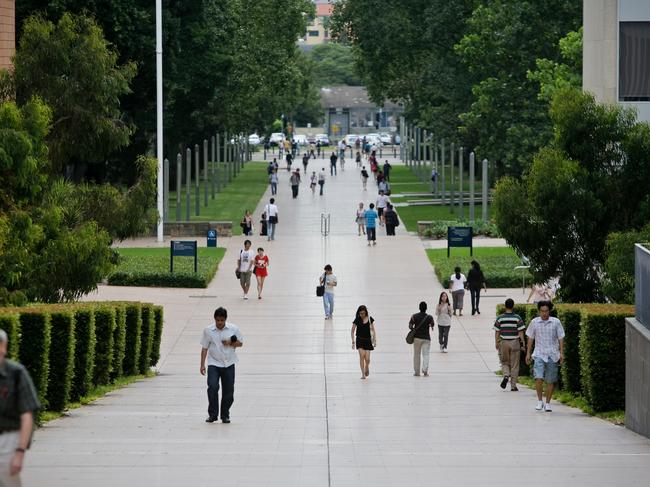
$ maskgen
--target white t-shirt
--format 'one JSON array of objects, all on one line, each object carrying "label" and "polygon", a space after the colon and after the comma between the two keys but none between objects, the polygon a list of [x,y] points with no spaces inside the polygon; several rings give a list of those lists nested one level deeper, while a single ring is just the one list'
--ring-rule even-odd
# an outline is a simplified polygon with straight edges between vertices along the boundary
[{"label": "white t-shirt", "polygon": [[456,279],[456,275],[454,273],[450,278],[450,282],[451,290],[452,292],[457,291],[464,290],[464,285],[467,281],[466,277],[461,273],[460,275],[460,279]]},{"label": "white t-shirt", "polygon": [[272,216],[277,216],[278,214],[278,209],[277,205],[273,204],[267,204],[265,208],[266,210],[267,220]]},{"label": "white t-shirt", "polygon": [[240,259],[240,264],[239,268],[240,272],[247,272],[252,271],[251,266],[254,261],[255,253],[251,250],[242,250],[240,254],[239,261]]},{"label": "white t-shirt", "polygon": [[377,199],[377,208],[386,208],[387,204],[390,200],[389,200],[388,196],[384,195],[380,195]]},{"label": "white t-shirt", "polygon": [[320,171],[322,172],[319,172],[318,179],[319,182],[322,181],[324,182],[326,177],[324,172]]},{"label": "white t-shirt", "polygon": [[335,284],[337,283],[337,279],[335,275],[331,274],[327,275],[325,275],[325,292],[330,294],[334,294]]}]

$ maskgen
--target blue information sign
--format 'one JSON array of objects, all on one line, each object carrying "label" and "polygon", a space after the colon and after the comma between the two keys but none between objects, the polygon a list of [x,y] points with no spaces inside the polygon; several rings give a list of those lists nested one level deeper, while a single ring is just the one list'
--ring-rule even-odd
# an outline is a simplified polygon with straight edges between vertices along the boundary
[{"label": "blue information sign", "polygon": [[448,227],[448,257],[450,257],[450,248],[455,247],[470,247],[470,255],[473,255],[473,227]]},{"label": "blue information sign", "polygon": [[214,229],[209,229],[207,233],[207,247],[217,247],[217,231]]},{"label": "blue information sign", "polygon": [[173,267],[174,257],[181,256],[185,256],[194,257],[194,272],[196,273],[198,269],[198,256],[197,241],[170,241],[170,273],[173,273]]}]

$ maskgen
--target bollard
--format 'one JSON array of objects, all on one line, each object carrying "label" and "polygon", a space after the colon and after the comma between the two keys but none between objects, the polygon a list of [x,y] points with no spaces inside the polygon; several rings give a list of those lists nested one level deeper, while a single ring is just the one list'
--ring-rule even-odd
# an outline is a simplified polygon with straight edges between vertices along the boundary
[{"label": "bollard", "polygon": [[485,223],[487,219],[488,203],[488,160],[484,159],[482,162],[482,192],[483,190],[482,199],[482,218]]},{"label": "bollard", "polygon": [[190,222],[190,202],[191,180],[191,165],[192,153],[190,148],[186,148],[186,160],[185,158],[186,173],[186,221]]},{"label": "bollard", "polygon": [[470,192],[469,197],[469,216],[470,222],[474,222],[475,218],[475,153],[471,152],[469,156],[469,165],[470,163],[469,172],[469,182],[470,186],[469,191]]},{"label": "bollard", "polygon": [[182,154],[178,152],[177,156],[177,160],[176,189],[176,221],[181,221],[181,203],[182,181]]}]

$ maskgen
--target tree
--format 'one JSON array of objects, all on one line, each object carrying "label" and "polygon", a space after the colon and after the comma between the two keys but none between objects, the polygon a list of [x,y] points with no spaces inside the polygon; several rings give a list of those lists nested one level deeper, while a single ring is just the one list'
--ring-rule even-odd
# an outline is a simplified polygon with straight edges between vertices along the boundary
[{"label": "tree", "polygon": [[337,42],[330,42],[325,44],[317,45],[305,55],[312,66],[312,73],[314,85],[318,87],[337,85],[342,85],[359,86],[363,84],[356,70],[355,58],[351,47]]},{"label": "tree", "polygon": [[605,250],[606,258],[604,265],[603,293],[609,299],[619,303],[634,304],[635,296],[635,243],[650,243],[650,223],[639,231],[614,232],[607,237]]},{"label": "tree", "polygon": [[18,102],[23,103],[36,95],[51,107],[54,117],[51,130],[48,136],[48,144],[53,173],[61,174],[65,166],[72,166],[83,173],[87,164],[103,163],[110,153],[128,144],[133,128],[123,120],[120,108],[120,98],[130,92],[129,84],[135,73],[135,64],[117,65],[117,54],[109,47],[96,23],[89,17],[64,14],[56,24],[37,16],[31,17],[25,22],[14,62],[13,80]]},{"label": "tree", "polygon": [[637,123],[635,113],[630,109],[598,104],[592,95],[573,89],[557,91],[551,104],[550,114],[554,130],[553,141],[537,153],[530,168],[521,181],[510,177],[499,180],[495,195],[496,221],[501,233],[516,250],[530,259],[532,268],[538,278],[545,280],[559,275],[564,300],[582,302],[603,299],[602,284],[606,237],[613,232],[639,229],[650,220],[650,168],[646,162],[650,148],[650,124]]}]

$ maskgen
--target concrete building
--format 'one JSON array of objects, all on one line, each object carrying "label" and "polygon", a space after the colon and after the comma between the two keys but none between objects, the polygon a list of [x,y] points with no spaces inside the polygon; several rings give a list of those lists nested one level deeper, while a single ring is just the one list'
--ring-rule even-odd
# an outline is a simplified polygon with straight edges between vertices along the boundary
[{"label": "concrete building", "polygon": [[15,0],[0,0],[0,69],[10,69],[12,66],[12,57],[15,52]]},{"label": "concrete building", "polygon": [[594,94],[599,101],[612,103],[617,102],[625,106],[631,106],[637,109],[639,120],[650,121],[650,0],[584,0],[583,88]]},{"label": "concrete building", "polygon": [[301,41],[301,47],[306,50],[314,47],[314,46],[326,43],[330,41],[330,37],[329,22],[331,18],[333,9],[333,4],[330,2],[315,1],[316,13],[314,18],[307,28],[305,36]]}]

